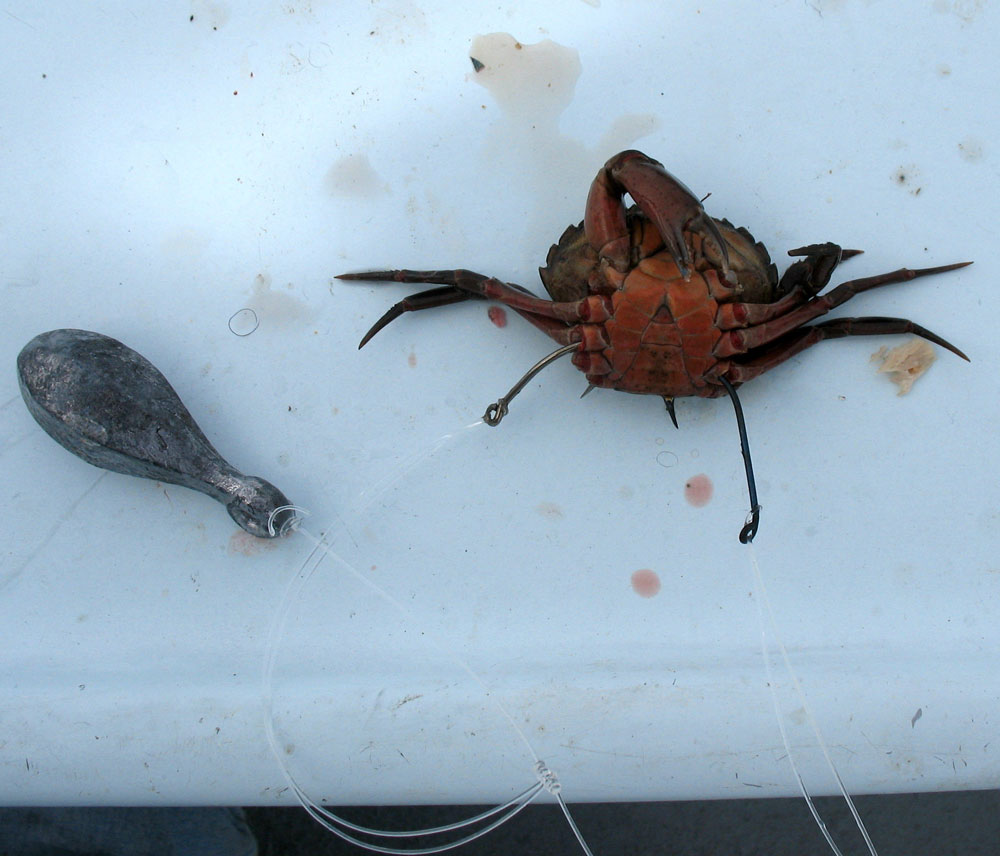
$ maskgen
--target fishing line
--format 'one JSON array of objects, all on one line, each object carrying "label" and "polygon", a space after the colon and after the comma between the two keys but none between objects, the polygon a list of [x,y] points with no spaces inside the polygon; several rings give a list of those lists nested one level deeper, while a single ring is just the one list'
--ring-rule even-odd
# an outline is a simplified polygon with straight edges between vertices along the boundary
[{"label": "fishing line", "polygon": [[823,836],[835,854],[842,855],[820,815],[810,796],[793,757],[793,752],[785,728],[776,692],[767,637],[768,625],[776,643],[792,686],[829,769],[872,856],[878,856],[876,849],[829,753],[828,748],[815,719],[781,637],[752,543],[748,543],[751,563],[758,595],[756,599],[761,636],[761,646],[767,680],[779,730],[789,762],[800,791]]},{"label": "fishing line", "polygon": [[[262,674],[262,694],[265,710],[265,726],[269,746],[289,787],[308,814],[327,829],[352,844],[375,852],[403,856],[417,856],[443,852],[466,844],[492,831],[517,814],[544,790],[553,795],[585,855],[593,855],[577,826],[561,793],[561,784],[557,776],[538,756],[523,730],[478,674],[456,653],[430,631],[425,631],[425,636],[431,644],[469,676],[507,721],[524,744],[532,760],[537,781],[504,804],[465,820],[430,829],[397,832],[371,829],[353,824],[314,803],[288,769],[274,730],[273,674],[278,651],[292,610],[307,584],[329,556],[339,570],[344,571],[392,606],[408,621],[417,621],[404,604],[334,551],[326,532],[317,537],[302,526],[302,519],[308,513],[296,507],[283,507],[272,512],[269,529],[279,511],[295,511],[294,523],[287,527],[311,541],[313,548],[287,584],[269,631]],[[361,493],[356,514],[360,515],[417,465],[431,456],[457,436],[485,423],[480,421],[466,426],[453,434],[445,434],[428,447],[409,456],[390,474]],[[386,838],[409,838],[454,832],[495,817],[490,823],[462,838],[429,848],[393,848],[362,841],[345,831]]]}]

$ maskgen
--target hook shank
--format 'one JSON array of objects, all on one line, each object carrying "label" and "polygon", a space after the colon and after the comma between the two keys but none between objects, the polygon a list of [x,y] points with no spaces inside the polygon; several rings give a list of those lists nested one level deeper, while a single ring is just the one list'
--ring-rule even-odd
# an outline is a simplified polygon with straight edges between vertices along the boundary
[{"label": "hook shank", "polygon": [[751,542],[756,535],[759,523],[760,507],[757,496],[747,433],[742,408],[735,388],[725,376],[720,376],[719,380],[729,394],[734,406],[740,439],[741,449],[744,461],[751,509],[746,522],[739,534],[740,542],[746,544]]},{"label": "hook shank", "polygon": [[507,395],[502,397],[496,402],[489,405],[483,417],[484,422],[492,427],[496,427],[507,413],[510,401],[519,394],[531,379],[547,366],[559,358],[580,348],[578,342],[563,346],[537,362],[510,390]]}]

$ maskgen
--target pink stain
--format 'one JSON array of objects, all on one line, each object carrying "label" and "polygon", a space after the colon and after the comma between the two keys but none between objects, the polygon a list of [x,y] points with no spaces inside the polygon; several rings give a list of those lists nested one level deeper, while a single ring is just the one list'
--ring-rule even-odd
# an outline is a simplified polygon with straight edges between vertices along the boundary
[{"label": "pink stain", "polygon": [[243,530],[238,530],[230,537],[228,545],[228,554],[233,555],[240,555],[252,557],[266,551],[270,551],[276,547],[279,539],[262,539],[254,536]]},{"label": "pink stain", "polygon": [[417,358],[416,353],[412,351],[408,356],[407,361],[410,368],[415,368],[417,364]]},{"label": "pink stain", "polygon": [[714,488],[712,483],[708,476],[703,474],[699,474],[690,478],[685,485],[684,491],[685,497],[690,504],[695,507],[702,507],[708,504],[712,497]]},{"label": "pink stain", "polygon": [[650,598],[658,594],[661,588],[661,583],[657,574],[653,571],[649,569],[641,569],[634,572],[631,576],[631,585],[634,591],[640,596],[646,598]]},{"label": "pink stain", "polygon": [[504,328],[507,324],[507,315],[505,310],[499,306],[490,306],[487,313],[490,320],[497,328]]}]

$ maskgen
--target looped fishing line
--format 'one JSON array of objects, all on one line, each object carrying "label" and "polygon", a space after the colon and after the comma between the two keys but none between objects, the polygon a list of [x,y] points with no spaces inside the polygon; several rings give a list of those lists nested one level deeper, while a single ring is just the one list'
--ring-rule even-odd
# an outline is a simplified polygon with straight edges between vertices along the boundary
[{"label": "looped fishing line", "polygon": [[[483,836],[512,818],[544,791],[554,796],[586,856],[593,855],[576,825],[562,796],[559,778],[537,755],[523,731],[478,675],[457,654],[431,635],[429,641],[472,678],[520,737],[533,761],[536,782],[503,804],[463,821],[429,829],[405,831],[376,830],[351,823],[313,802],[293,776],[279,747],[274,728],[273,693],[273,674],[277,651],[292,609],[306,585],[327,557],[409,619],[414,618],[402,603],[336,553],[325,535],[318,539],[301,525],[308,512],[296,506],[285,506],[273,510],[269,519],[269,531],[273,534],[273,521],[282,511],[294,511],[295,515],[282,525],[282,534],[291,531],[299,532],[313,543],[313,548],[287,586],[272,623],[265,654],[262,682],[267,737],[272,752],[289,786],[302,806],[313,819],[344,840],[371,851],[399,856],[421,856],[454,849]],[[768,624],[774,637],[793,687],[840,792],[847,804],[872,856],[877,856],[877,851],[833,762],[780,636],[753,546],[748,544],[758,597],[757,606],[766,676],[782,740],[798,787],[814,820],[834,854],[842,856],[810,796],[796,763],[780,711],[767,639]],[[433,455],[457,436],[484,423],[480,421],[466,426],[459,432],[444,435],[426,448],[408,457],[391,473],[360,494],[357,514],[361,514],[416,466]],[[384,846],[358,839],[353,833],[377,838],[396,839],[440,835],[459,831],[478,824],[485,825],[456,840],[427,848],[401,848]]]},{"label": "looped fishing line", "polygon": [[[297,530],[304,518],[311,514],[307,509],[294,505],[289,504],[276,507],[269,514],[267,524],[267,528],[268,534],[272,537],[283,537],[288,534]],[[284,511],[291,511],[295,513],[281,524],[280,529],[276,531],[274,523],[277,516]]]},{"label": "looped fishing line", "polygon": [[[302,806],[313,819],[344,840],[371,851],[399,856],[418,856],[443,852],[466,844],[497,828],[518,813],[544,790],[554,796],[586,856],[594,856],[575,823],[561,794],[561,784],[553,771],[539,758],[524,732],[476,672],[452,650],[427,632],[429,641],[471,677],[520,737],[533,761],[538,781],[504,804],[462,821],[430,829],[406,831],[375,830],[351,823],[313,802],[293,776],[279,747],[274,728],[273,674],[278,650],[292,609],[306,585],[328,556],[338,566],[390,604],[405,618],[414,620],[407,607],[335,552],[324,534],[319,539],[300,524],[308,512],[292,505],[273,510],[269,519],[269,530],[273,532],[273,520],[280,511],[294,510],[297,514],[282,526],[282,532],[295,530],[313,543],[313,548],[286,586],[281,602],[272,622],[266,647],[262,677],[262,693],[265,709],[265,725],[269,746],[289,786]],[[429,447],[406,458],[397,470],[360,494],[358,514],[364,511],[407,473],[456,437],[457,433],[443,435]],[[427,848],[394,848],[363,841],[346,831],[382,838],[408,838],[445,834],[483,822],[495,818],[485,826],[457,840]],[[480,420],[462,428],[464,432],[483,424]]]},{"label": "looped fishing line", "polygon": [[[747,543],[758,596],[756,599],[761,636],[761,645],[767,681],[780,733],[788,760],[800,791],[806,802],[809,810],[821,833],[836,856],[843,856],[811,798],[796,764],[790,742],[787,735],[776,692],[769,647],[767,641],[767,630],[769,626],[782,657],[785,668],[797,697],[829,768],[871,855],[878,856],[876,849],[829,753],[827,746],[812,712],[781,637],[752,543]],[[765,608],[767,612],[767,623],[764,614]]]}]

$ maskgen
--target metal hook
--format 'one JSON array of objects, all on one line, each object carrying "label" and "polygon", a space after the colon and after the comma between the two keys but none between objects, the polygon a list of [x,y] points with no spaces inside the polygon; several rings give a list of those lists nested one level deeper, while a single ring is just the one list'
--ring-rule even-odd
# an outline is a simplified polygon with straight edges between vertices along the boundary
[{"label": "metal hook", "polygon": [[556,350],[537,362],[510,390],[507,394],[488,406],[483,417],[483,421],[492,427],[496,427],[507,413],[510,401],[517,396],[527,383],[537,374],[548,365],[563,356],[579,349],[579,343],[572,343]]},{"label": "metal hook", "polygon": [[742,408],[734,387],[723,375],[719,379],[729,395],[734,405],[740,438],[741,450],[744,459],[750,502],[751,508],[744,525],[739,534],[739,541],[744,544],[750,543],[756,535],[759,523],[760,507],[757,496],[755,482],[749,448],[749,443]]}]

